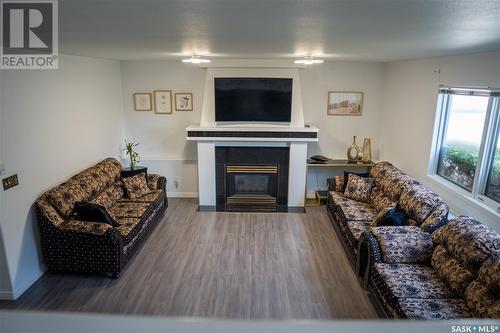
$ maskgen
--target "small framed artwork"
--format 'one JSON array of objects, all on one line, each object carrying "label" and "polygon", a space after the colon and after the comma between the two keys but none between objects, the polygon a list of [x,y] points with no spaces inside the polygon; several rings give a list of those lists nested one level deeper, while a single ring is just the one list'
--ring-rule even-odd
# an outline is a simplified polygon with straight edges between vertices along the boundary
[{"label": "small framed artwork", "polygon": [[154,90],[153,94],[154,104],[154,112],[157,114],[172,114],[172,94],[170,90]]},{"label": "small framed artwork", "polygon": [[360,116],[362,111],[363,97],[363,92],[336,91],[328,91],[327,110],[327,114],[330,115]]},{"label": "small framed artwork", "polygon": [[151,93],[135,93],[133,94],[134,100],[134,107],[135,111],[152,111],[152,97]]},{"label": "small framed artwork", "polygon": [[193,97],[192,93],[175,93],[175,105],[176,111],[193,111]]}]

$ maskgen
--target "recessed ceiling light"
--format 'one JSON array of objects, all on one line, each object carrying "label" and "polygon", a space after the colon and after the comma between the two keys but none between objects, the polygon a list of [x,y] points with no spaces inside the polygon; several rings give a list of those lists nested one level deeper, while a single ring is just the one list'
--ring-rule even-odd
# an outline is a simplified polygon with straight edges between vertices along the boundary
[{"label": "recessed ceiling light", "polygon": [[303,59],[298,59],[294,61],[294,63],[299,64],[310,65],[314,64],[318,64],[323,63],[323,60],[319,59],[316,59],[312,56],[304,56]]},{"label": "recessed ceiling light", "polygon": [[182,58],[182,62],[187,63],[199,64],[202,63],[207,63],[212,62],[208,59],[202,58],[200,56],[196,56],[194,55],[189,58],[183,59]]}]

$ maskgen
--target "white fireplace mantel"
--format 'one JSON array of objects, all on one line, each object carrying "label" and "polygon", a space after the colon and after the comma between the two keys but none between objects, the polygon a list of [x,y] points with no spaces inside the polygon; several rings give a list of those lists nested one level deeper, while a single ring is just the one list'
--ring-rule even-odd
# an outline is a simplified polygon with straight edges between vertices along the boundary
[{"label": "white fireplace mantel", "polygon": [[318,128],[311,125],[301,128],[297,128],[281,126],[259,126],[255,125],[204,127],[197,125],[192,125],[186,128],[186,140],[197,141],[199,190],[199,204],[201,208],[216,207],[216,166],[215,147],[220,146],[263,147],[289,147],[289,169],[288,192],[288,207],[292,208],[299,207],[304,207],[306,179],[307,149],[307,143],[318,141]]}]

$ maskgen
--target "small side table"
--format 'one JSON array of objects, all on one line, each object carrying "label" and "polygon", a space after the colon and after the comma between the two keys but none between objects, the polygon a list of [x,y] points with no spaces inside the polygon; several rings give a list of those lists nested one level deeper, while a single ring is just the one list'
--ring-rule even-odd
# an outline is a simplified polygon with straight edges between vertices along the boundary
[{"label": "small side table", "polygon": [[121,177],[124,178],[131,177],[141,173],[145,173],[147,179],[147,167],[143,166],[136,166],[133,170],[129,169],[131,168],[129,167],[124,168],[121,172]]}]

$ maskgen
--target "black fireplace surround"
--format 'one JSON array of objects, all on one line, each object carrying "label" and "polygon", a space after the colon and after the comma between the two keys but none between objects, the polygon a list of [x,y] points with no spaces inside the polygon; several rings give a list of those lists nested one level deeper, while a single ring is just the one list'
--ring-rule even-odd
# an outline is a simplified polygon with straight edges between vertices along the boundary
[{"label": "black fireplace surround", "polygon": [[215,151],[216,163],[216,211],[261,211],[269,212],[286,211],[287,207],[289,160],[289,147],[216,147]]}]

